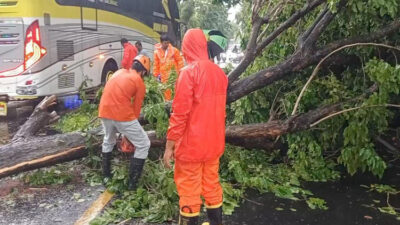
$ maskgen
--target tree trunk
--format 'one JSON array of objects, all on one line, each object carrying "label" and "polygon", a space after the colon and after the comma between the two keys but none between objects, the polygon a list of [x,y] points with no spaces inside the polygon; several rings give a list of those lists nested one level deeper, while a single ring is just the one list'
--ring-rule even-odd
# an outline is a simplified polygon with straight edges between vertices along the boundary
[{"label": "tree trunk", "polygon": [[[6,145],[0,146],[0,178],[26,171],[32,170],[38,168],[54,165],[58,163],[74,160],[86,156],[88,152],[85,144],[86,142],[84,133],[74,132],[73,133],[59,134],[50,136],[38,137],[33,137],[28,140],[30,141],[17,141]],[[153,147],[162,147],[166,144],[164,139],[158,139],[153,131],[149,131],[148,135],[151,141]],[[95,143],[94,147],[101,151],[100,143]]]},{"label": "tree trunk", "polygon": [[44,98],[35,108],[33,112],[26,122],[21,127],[13,137],[12,142],[22,141],[27,138],[34,136],[36,132],[46,125],[51,123],[59,119],[59,117],[55,111],[49,113],[48,110],[49,107],[57,104],[56,100],[58,99],[54,95],[49,97]]}]

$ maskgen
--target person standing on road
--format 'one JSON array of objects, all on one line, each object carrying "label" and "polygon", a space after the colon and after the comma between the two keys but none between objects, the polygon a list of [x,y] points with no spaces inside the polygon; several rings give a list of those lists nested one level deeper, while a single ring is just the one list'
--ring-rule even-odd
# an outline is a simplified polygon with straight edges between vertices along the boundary
[{"label": "person standing on road", "polygon": [[150,147],[150,141],[146,133],[139,123],[138,120],[145,95],[145,85],[142,78],[147,75],[150,69],[150,59],[146,56],[140,55],[135,58],[131,69],[127,70],[123,69],[118,70],[110,79],[106,84],[99,105],[99,118],[101,118],[104,131],[104,135],[102,147],[102,156],[103,174],[105,178],[111,178],[111,161],[113,148],[116,143],[116,133],[118,132],[122,134],[135,146],[136,150],[130,159],[129,172],[129,190],[135,190],[142,171],[145,161],[148,155],[148,151]]},{"label": "person standing on road", "polygon": [[124,50],[123,58],[121,64],[121,68],[123,68],[129,70],[132,66],[133,61],[135,57],[136,57],[138,53],[138,49],[130,43],[129,43],[127,39],[123,38],[121,40],[121,45],[123,46]]},{"label": "person standing on road", "polygon": [[[154,76],[158,79],[158,81],[165,84],[168,80],[172,69],[174,66],[176,71],[179,75],[180,70],[183,68],[184,64],[182,56],[181,57],[180,52],[177,48],[173,47],[168,36],[163,35],[159,38],[161,42],[155,45],[154,58],[154,63],[153,72]],[[166,90],[164,93],[164,97],[166,101],[171,100],[172,92],[171,90]]]},{"label": "person standing on road", "polygon": [[176,94],[172,106],[172,113],[170,118],[166,145],[163,162],[167,168],[171,168],[170,160],[175,159],[174,179],[178,190],[180,212],[179,225],[197,225],[202,202],[201,196],[204,198],[209,222],[203,224],[222,225],[222,204],[223,200],[222,191],[219,179],[219,160],[225,149],[225,113],[228,80],[223,70],[211,61],[208,56],[206,37],[201,29],[189,29],[183,38],[182,51],[188,65],[182,70],[176,84]]}]

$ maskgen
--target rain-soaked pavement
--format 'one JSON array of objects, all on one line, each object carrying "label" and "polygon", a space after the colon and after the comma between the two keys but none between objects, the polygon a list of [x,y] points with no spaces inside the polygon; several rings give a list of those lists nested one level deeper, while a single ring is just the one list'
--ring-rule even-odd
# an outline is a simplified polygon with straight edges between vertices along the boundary
[{"label": "rain-soaked pavement", "polygon": [[[305,188],[311,190],[315,196],[325,200],[329,209],[325,211],[321,210],[312,210],[307,207],[305,201],[294,201],[277,198],[269,193],[261,195],[253,191],[247,192],[249,201],[245,201],[235,212],[231,217],[227,218],[227,224],[232,225],[335,225],[400,225],[400,221],[395,216],[381,213],[377,209],[365,207],[364,205],[370,205],[379,201],[376,206],[386,206],[386,195],[373,192],[368,192],[366,188],[359,186],[378,183],[389,184],[400,188],[400,167],[389,169],[381,181],[375,178],[364,176],[346,177],[338,182],[318,183],[305,184]],[[396,196],[391,196],[390,200],[390,204],[394,207],[400,208],[400,193]]]},{"label": "rain-soaked pavement", "polygon": [[15,179],[5,178],[0,181],[0,224],[17,225],[53,225],[58,224],[63,225],[72,224],[79,219],[86,210],[92,203],[105,189],[101,186],[92,187],[82,182],[72,182],[71,184],[39,187],[27,187],[23,182],[16,178]]}]

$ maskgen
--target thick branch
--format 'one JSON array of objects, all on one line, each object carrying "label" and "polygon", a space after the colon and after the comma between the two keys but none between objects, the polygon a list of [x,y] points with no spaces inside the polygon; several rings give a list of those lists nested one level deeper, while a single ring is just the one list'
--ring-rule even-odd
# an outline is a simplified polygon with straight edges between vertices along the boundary
[{"label": "thick branch", "polygon": [[380,39],[384,37],[399,31],[400,27],[400,19],[397,19],[385,27],[377,31],[361,36],[353,37],[333,42],[329,44],[317,51],[303,56],[301,53],[297,52],[284,61],[277,65],[260,71],[232,84],[228,93],[228,102],[232,102],[250,93],[266,86],[274,82],[274,81],[282,79],[291,73],[300,71],[305,68],[319,62],[324,57],[336,49],[346,45],[362,42],[369,42]]},{"label": "thick branch", "polygon": [[334,13],[326,6],[325,8],[319,16],[315,21],[313,25],[309,28],[301,38],[299,44],[300,49],[303,49],[303,51],[313,51],[314,49],[318,39],[322,33],[328,26],[332,21],[340,9],[344,6],[347,1],[348,0],[341,0],[337,6],[338,10],[338,11]]},{"label": "thick branch", "polygon": [[357,110],[363,108],[383,107],[389,107],[400,108],[400,105],[390,104],[385,104],[381,105],[373,105],[361,106],[347,109],[337,112],[330,114],[327,116],[323,118],[322,118],[315,122],[311,124],[310,123],[310,127],[313,127],[324,121],[341,114],[348,112]]},{"label": "thick branch", "polygon": [[52,95],[54,96],[47,97],[40,102],[36,107],[34,111],[28,119],[24,124],[17,132],[14,136],[12,141],[14,142],[22,140],[26,138],[32,137],[34,134],[44,126],[59,119],[59,117],[56,112],[49,113],[48,111],[47,111],[49,107],[54,105],[57,104],[56,101],[56,96]]},{"label": "thick branch", "polygon": [[257,46],[256,53],[257,51],[257,56],[263,51],[266,46],[267,46],[274,40],[283,32],[295,24],[298,20],[302,18],[318,6],[325,2],[324,0],[315,0],[315,1],[308,3],[300,10],[295,13],[287,20],[283,23],[260,43]]},{"label": "thick branch", "polygon": [[321,48],[315,53],[314,57],[321,58],[333,51],[343,46],[358,43],[365,43],[377,40],[389,35],[390,35],[396,32],[399,32],[400,26],[400,19],[397,19],[392,22],[386,26],[381,29],[362,36],[357,36],[335,41]]},{"label": "thick branch", "polygon": [[305,92],[305,91],[311,82],[317,74],[321,66],[327,58],[339,51],[340,51],[343,49],[352,47],[357,46],[378,46],[393,49],[399,51],[400,51],[400,48],[395,47],[383,44],[373,43],[356,43],[354,44],[346,45],[339,48],[330,53],[321,60],[313,71],[312,75],[310,77],[302,89],[297,99],[294,107],[292,113],[292,115],[295,115],[300,101]]},{"label": "thick branch", "polygon": [[322,33],[332,21],[335,16],[327,7],[321,15],[323,16],[321,18],[310,31],[304,38],[299,47],[304,50],[307,51],[312,51],[315,47],[316,43],[318,39]]},{"label": "thick branch", "polygon": [[[292,26],[301,18],[318,6],[326,0],[315,0],[314,2],[308,3],[299,11],[295,13],[268,36],[264,39],[256,46],[252,46],[256,44],[253,39],[257,40],[260,29],[260,27],[255,27],[258,29],[252,29],[251,38],[251,46],[249,42],[245,55],[243,59],[239,64],[229,75],[229,84],[231,84],[238,79],[238,78],[264,49],[268,45],[274,40],[283,32]],[[253,48],[248,47],[255,47],[254,51],[249,51]],[[252,33],[256,31],[258,33]],[[254,28],[254,24],[253,27]]]},{"label": "thick branch", "polygon": [[300,48],[301,48],[306,39],[310,36],[311,33],[317,25],[319,23],[329,10],[326,6],[325,8],[322,12],[315,20],[313,24],[307,30],[307,31],[302,34],[299,39],[299,44]]}]

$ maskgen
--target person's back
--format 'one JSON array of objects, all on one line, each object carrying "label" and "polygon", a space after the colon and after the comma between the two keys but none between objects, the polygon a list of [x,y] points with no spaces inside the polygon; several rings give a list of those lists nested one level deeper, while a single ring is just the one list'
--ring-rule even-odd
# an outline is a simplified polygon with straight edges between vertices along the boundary
[{"label": "person's back", "polygon": [[131,70],[121,69],[116,72],[106,84],[99,105],[99,114],[103,127],[104,134],[102,148],[102,165],[105,182],[110,179],[112,175],[111,170],[111,165],[112,151],[116,143],[116,136],[117,132],[123,135],[136,148],[130,158],[129,171],[129,179],[128,188],[132,190],[136,189],[150,146],[150,141],[146,133],[138,121],[138,119],[145,94],[145,86],[143,81],[143,77],[148,75],[150,70],[150,59],[146,56],[140,55],[135,58]]},{"label": "person's back", "polygon": [[128,70],[131,68],[135,57],[138,55],[138,51],[137,47],[128,42],[128,40],[124,38],[122,39],[121,40],[121,45],[122,43],[124,49],[123,58],[121,63],[121,67]]},{"label": "person's back", "polygon": [[[224,151],[225,141],[225,114],[226,100],[227,78],[224,72],[214,63],[207,59],[193,63],[184,69],[181,74],[182,78],[178,79],[177,91],[190,93],[186,88],[192,89],[193,99],[192,108],[188,116],[188,129],[186,129],[181,140],[176,149],[175,155],[177,159],[185,161],[194,161],[198,162],[211,160],[220,157]],[[179,95],[173,101],[178,103],[173,105],[173,113],[180,113]],[[186,79],[190,79],[193,85],[192,86],[180,81]],[[173,135],[172,130],[169,135]]]},{"label": "person's back", "polygon": [[225,142],[225,118],[226,96],[228,80],[222,69],[208,59],[206,36],[201,29],[189,29],[183,39],[182,51],[188,65],[182,69],[176,85],[176,94],[173,101],[172,110],[167,137],[167,141],[164,156],[164,162],[167,167],[171,167],[169,160],[175,155],[175,165],[174,178],[180,199],[179,203],[181,212],[179,225],[188,224],[188,225],[197,224],[202,202],[201,196],[204,198],[208,216],[212,224],[222,224],[222,188],[220,184],[218,172],[219,166],[219,159],[224,152]]},{"label": "person's back", "polygon": [[99,117],[104,118],[111,119],[119,121],[129,121],[138,118],[140,113],[140,106],[136,106],[132,100],[134,97],[137,102],[144,97],[145,93],[145,86],[143,80],[137,72],[133,70],[129,70],[121,69],[114,74],[110,80],[106,83],[100,103],[99,108]]},{"label": "person's back", "polygon": [[[225,142],[225,113],[226,101],[227,77],[222,69],[208,59],[207,47],[201,48],[197,36],[193,35],[193,38],[188,37],[182,46],[182,50],[189,65],[182,70],[176,86],[176,95],[173,102],[173,113],[171,119],[171,129],[169,130],[168,137],[174,139],[179,135],[180,129],[174,129],[174,123],[179,124],[180,114],[187,113],[187,129],[184,130],[183,136],[177,143],[175,155],[177,159],[185,161],[205,161],[217,158],[223,153]],[[187,104],[191,104],[190,112],[185,112]],[[194,47],[199,45],[199,50]]]}]

